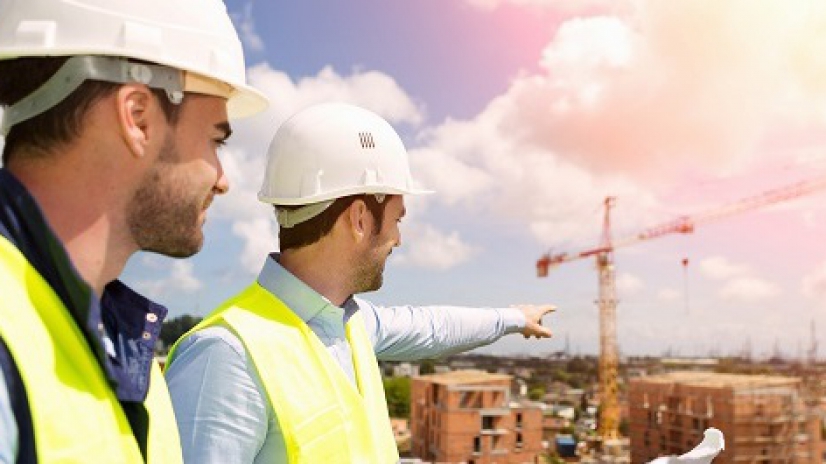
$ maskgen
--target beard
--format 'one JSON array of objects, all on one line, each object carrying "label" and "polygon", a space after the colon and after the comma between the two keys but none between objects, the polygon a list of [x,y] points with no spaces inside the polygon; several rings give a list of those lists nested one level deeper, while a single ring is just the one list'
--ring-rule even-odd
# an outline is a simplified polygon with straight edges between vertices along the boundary
[{"label": "beard", "polygon": [[128,226],[133,238],[140,249],[172,257],[189,257],[198,252],[203,244],[203,232],[199,219],[201,213],[212,199],[212,191],[205,195],[199,194],[185,176],[176,175],[175,169],[180,158],[180,153],[171,135],[167,135],[157,161],[147,173],[128,206],[127,215]]},{"label": "beard", "polygon": [[371,248],[369,253],[365,254],[364,259],[355,267],[356,271],[354,277],[353,288],[355,289],[354,294],[375,291],[381,288],[383,281],[383,276],[384,268],[387,256],[379,245],[379,237],[375,234],[371,239]]}]

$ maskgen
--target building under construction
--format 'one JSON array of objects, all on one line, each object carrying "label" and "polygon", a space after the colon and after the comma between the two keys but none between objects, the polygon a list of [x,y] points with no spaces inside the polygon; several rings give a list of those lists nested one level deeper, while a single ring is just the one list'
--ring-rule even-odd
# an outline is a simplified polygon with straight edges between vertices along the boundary
[{"label": "building under construction", "polygon": [[629,392],[632,463],[644,463],[664,455],[680,455],[702,441],[704,429],[714,427],[723,432],[726,442],[725,450],[714,460],[715,464],[741,463],[820,463],[822,453],[821,420],[812,407],[808,406],[801,394],[801,379],[792,377],[724,374],[696,372],[675,372],[630,380]]},{"label": "building under construction", "polygon": [[542,410],[537,407],[511,401],[511,376],[470,370],[422,376],[413,378],[411,388],[411,412],[412,454],[426,462],[480,464],[535,463],[542,448]]}]

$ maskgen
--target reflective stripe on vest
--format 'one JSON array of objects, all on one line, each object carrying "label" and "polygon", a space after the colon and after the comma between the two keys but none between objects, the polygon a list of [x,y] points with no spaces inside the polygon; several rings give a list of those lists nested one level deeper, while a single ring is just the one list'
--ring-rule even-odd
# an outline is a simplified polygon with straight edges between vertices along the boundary
[{"label": "reflective stripe on vest", "polygon": [[[0,237],[0,335],[6,343],[20,373],[29,401],[38,460],[44,463],[143,463],[143,457],[121,406],[82,334],[59,297],[42,277],[7,239]],[[146,404],[150,420],[148,463],[182,463],[178,433],[169,395],[158,365],[154,362]]]},{"label": "reflective stripe on vest", "polygon": [[[339,463],[394,464],[399,458],[389,418],[383,386],[376,359],[360,313],[356,312],[346,325],[347,338],[352,349],[357,389],[311,329],[280,300],[256,283],[237,295],[195,327],[193,331],[223,323],[230,327],[242,341],[261,379],[282,431],[289,462],[295,464]],[[174,363],[174,347],[169,358]]]}]

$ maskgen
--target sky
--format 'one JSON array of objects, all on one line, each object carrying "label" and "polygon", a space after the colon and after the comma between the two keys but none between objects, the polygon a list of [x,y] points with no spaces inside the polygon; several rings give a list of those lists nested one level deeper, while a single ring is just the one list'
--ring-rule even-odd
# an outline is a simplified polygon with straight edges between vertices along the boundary
[{"label": "sky", "polygon": [[[271,97],[272,106],[265,114],[233,123],[234,135],[221,155],[232,189],[210,209],[204,250],[192,259],[175,260],[147,254],[133,256],[122,280],[170,308],[172,316],[206,313],[253,281],[269,252],[277,249],[277,228],[270,209],[257,201],[269,140],[286,117],[311,104],[335,100],[357,104],[379,113],[398,129],[409,150],[413,174],[420,185],[437,191],[434,195],[406,199],[408,214],[402,225],[403,246],[389,258],[383,289],[363,297],[380,304],[447,305],[498,307],[522,303],[553,303],[558,312],[545,318],[555,337],[537,342],[514,334],[478,351],[483,353],[541,355],[566,349],[579,354],[598,353],[597,276],[592,259],[561,264],[546,278],[536,278],[535,262],[544,252],[577,252],[598,246],[602,231],[604,197],[617,197],[611,213],[612,236],[619,239],[685,215],[701,214],[799,181],[826,177],[826,3],[812,0],[635,0],[450,0],[226,1],[245,48],[249,82]],[[663,236],[618,249],[614,255],[618,294],[617,329],[621,355],[698,355],[805,356],[812,344],[811,332],[826,334],[826,255],[822,241],[826,227],[823,190],[775,206],[766,206],[699,225],[693,234]]]}]

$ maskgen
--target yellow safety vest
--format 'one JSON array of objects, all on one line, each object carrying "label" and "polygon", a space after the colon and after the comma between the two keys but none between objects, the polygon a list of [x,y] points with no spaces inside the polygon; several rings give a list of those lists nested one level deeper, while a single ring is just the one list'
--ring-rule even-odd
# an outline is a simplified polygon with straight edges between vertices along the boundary
[{"label": "yellow safety vest", "polygon": [[[68,310],[54,291],[14,245],[0,235],[0,336],[4,340],[19,371],[27,394],[32,419],[37,457],[40,463],[143,463],[144,459],[120,404],[106,378],[102,369]],[[148,462],[152,464],[182,463],[182,456],[177,428],[168,391],[159,367],[153,363],[150,387],[145,404],[149,414]]]},{"label": "yellow safety vest", "polygon": [[[355,313],[346,324],[346,335],[352,350],[358,389],[349,379],[312,330],[280,300],[256,283],[225,303],[190,332],[222,323],[230,327],[242,341],[259,374],[282,431],[289,462],[297,464],[344,463],[384,464],[397,462],[399,458],[388,414],[384,390],[375,355],[360,313]],[[169,359],[174,362],[174,346]]]}]

